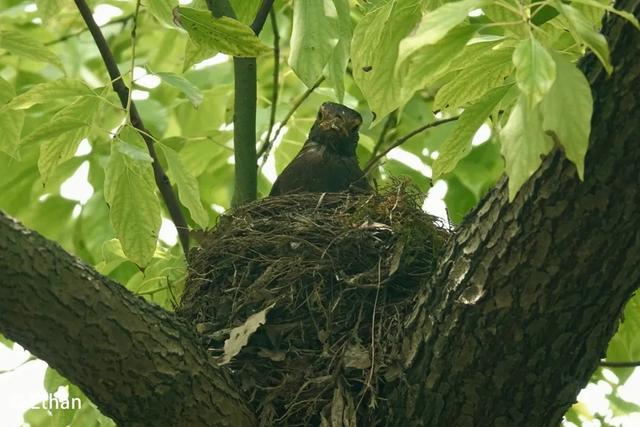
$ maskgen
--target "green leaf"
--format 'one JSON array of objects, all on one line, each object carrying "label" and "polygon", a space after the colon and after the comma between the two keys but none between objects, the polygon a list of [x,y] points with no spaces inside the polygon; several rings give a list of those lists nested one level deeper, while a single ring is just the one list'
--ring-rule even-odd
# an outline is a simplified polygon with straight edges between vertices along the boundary
[{"label": "green leaf", "polygon": [[410,56],[413,52],[422,48],[423,46],[435,44],[456,26],[466,20],[469,12],[482,6],[487,1],[483,0],[462,0],[457,2],[447,3],[433,11],[429,12],[423,16],[416,29],[400,43],[400,49],[404,55]]},{"label": "green leaf", "polygon": [[239,57],[254,57],[264,52],[270,51],[269,47],[263,44],[248,26],[236,20],[226,17],[214,18],[209,11],[199,10],[177,6],[177,18],[184,29],[188,32],[190,37],[196,44],[214,49],[220,52]]},{"label": "green leaf", "polygon": [[26,58],[31,60],[48,62],[54,65],[64,72],[64,67],[58,56],[53,53],[37,40],[28,36],[25,32],[11,31],[0,31],[0,49],[5,49],[14,55]]},{"label": "green leaf", "polygon": [[89,96],[94,95],[93,91],[83,82],[79,79],[63,78],[35,85],[25,92],[12,99],[8,107],[14,109],[27,109],[36,104],[45,103],[83,96]]},{"label": "green leaf", "polygon": [[173,17],[173,9],[176,5],[177,2],[173,0],[148,0],[145,4],[149,9],[150,13],[165,27],[170,28],[174,28]]},{"label": "green leaf", "polygon": [[[453,110],[475,101],[492,89],[504,85],[506,78],[511,75],[513,68],[512,56],[514,49],[491,49],[492,44],[487,44],[487,51],[477,52],[477,59],[470,62],[467,66],[463,68],[448,82],[439,89],[435,97],[433,108],[437,110],[446,108]],[[463,52],[462,57],[467,58],[466,53]]]},{"label": "green leaf", "polygon": [[10,349],[13,348],[13,341],[12,341],[0,334],[0,344],[5,346]]},{"label": "green leaf", "polygon": [[94,119],[99,114],[102,102],[101,98],[94,96],[86,96],[79,98],[71,104],[57,112],[50,120],[39,127],[25,138],[24,143],[41,142],[40,149],[40,156],[38,160],[38,166],[44,183],[46,183],[50,174],[57,165],[73,157],[81,140],[87,136],[89,132]]},{"label": "green leaf", "polygon": [[138,132],[129,126],[125,126],[119,134],[117,139],[112,142],[111,155],[105,173],[105,199],[109,205],[111,222],[118,238],[127,257],[140,266],[146,266],[154,254],[161,221],[160,212],[160,203],[155,191],[155,184],[152,166],[148,161],[136,159],[126,155],[118,148],[118,144],[125,143],[143,148],[145,144]]},{"label": "green leaf", "polygon": [[338,31],[338,42],[333,51],[328,63],[328,77],[335,91],[337,100],[342,102],[344,95],[344,81],[345,71],[349,58],[352,35],[352,26],[350,14],[350,10],[348,0],[333,0],[334,2],[338,17],[337,19]]},{"label": "green leaf", "polygon": [[[640,334],[637,333],[640,329],[640,294],[637,294],[627,302],[621,322],[616,333],[612,338],[607,349],[607,361],[616,362],[624,362],[640,360]],[[624,369],[618,368],[614,371],[623,384],[635,369],[631,368]]]},{"label": "green leaf", "polygon": [[338,42],[338,31],[337,12],[333,0],[317,0],[313,1],[295,0],[293,7],[293,21],[288,62],[296,74],[307,87],[311,87],[320,77]]},{"label": "green leaf", "polygon": [[8,82],[0,77],[0,151],[4,152],[15,159],[19,159],[18,147],[25,114],[21,111],[15,111],[6,109],[4,104],[10,101],[16,95],[13,86]]},{"label": "green leaf", "polygon": [[181,203],[188,208],[192,218],[199,225],[203,228],[207,227],[209,220],[207,213],[204,208],[200,199],[199,185],[196,179],[183,165],[179,155],[172,149],[166,145],[160,144],[162,150],[168,163],[168,170],[177,186]]},{"label": "green leaf", "polygon": [[353,75],[356,83],[362,92],[372,111],[376,114],[375,125],[389,113],[401,105],[401,83],[395,77],[395,72],[399,43],[409,33],[420,18],[421,1],[417,0],[392,0],[379,7],[374,9],[363,17],[355,28],[351,48],[351,54],[353,66]]},{"label": "green leaf", "polygon": [[[521,13],[516,13],[520,6],[518,0],[506,0],[500,4],[497,2],[491,2],[483,6],[482,9],[484,13],[489,19],[495,23],[508,24],[503,26],[504,30],[518,36],[518,38],[525,38],[528,34],[528,24],[523,18]],[[512,6],[509,8],[502,5]]]},{"label": "green leaf", "polygon": [[206,59],[214,56],[218,51],[217,49],[206,46],[202,46],[195,43],[190,39],[186,43],[182,70],[183,72],[191,68],[195,64],[200,62]]},{"label": "green leaf", "polygon": [[202,103],[203,95],[199,88],[182,76],[174,73],[158,72],[156,75],[160,77],[163,81],[179,90],[189,99],[193,106],[197,108]]},{"label": "green leaf", "polygon": [[439,150],[439,157],[433,162],[433,178],[434,180],[446,173],[452,171],[460,160],[468,154],[471,149],[471,144],[473,137],[477,131],[487,119],[496,106],[504,96],[511,86],[507,85],[493,90],[487,94],[475,104],[465,109],[459,119],[456,127],[450,135],[443,143]]},{"label": "green leaf", "polygon": [[430,82],[433,81],[445,71],[453,59],[459,55],[467,43],[475,33],[477,28],[474,26],[463,26],[454,29],[445,37],[432,45],[426,45],[418,50],[413,50],[411,54],[407,57],[402,50],[402,43],[400,46],[400,51],[396,76],[402,83],[402,99],[408,99],[417,90],[421,89]]},{"label": "green leaf", "polygon": [[611,74],[613,68],[610,62],[610,55],[607,41],[605,37],[597,31],[585,16],[577,9],[571,6],[558,1],[554,1],[553,5],[566,20],[569,29],[574,37],[581,43],[585,45],[593,51],[603,65],[607,73]]},{"label": "green leaf", "polygon": [[51,19],[57,15],[60,11],[64,10],[66,1],[62,0],[35,0],[37,7],[39,15],[45,23],[49,23]]},{"label": "green leaf", "polygon": [[582,72],[573,64],[562,56],[555,53],[554,58],[556,64],[557,74],[556,80],[548,93],[543,100],[541,105],[543,116],[543,127],[546,132],[552,134],[559,144],[563,146],[567,158],[575,164],[580,179],[584,179],[584,159],[588,146],[591,123],[591,117],[593,109],[593,102],[590,85]]},{"label": "green leaf", "polygon": [[501,151],[505,161],[505,169],[509,179],[509,198],[511,202],[520,188],[538,168],[542,161],[542,156],[548,154],[553,147],[552,140],[543,132],[542,121],[537,106],[532,107],[522,94],[513,109],[506,124],[500,133]]},{"label": "green leaf", "polygon": [[604,3],[598,1],[592,0],[573,0],[572,3],[577,3],[601,9],[620,16],[627,20],[638,29],[640,29],[640,24],[637,18],[633,14],[626,11],[617,9],[610,5],[608,2]]},{"label": "green leaf", "polygon": [[513,62],[516,68],[516,78],[517,84],[528,100],[530,109],[539,103],[547,92],[549,91],[555,79],[556,73],[555,63],[552,57],[542,45],[532,36],[530,38],[522,40],[515,49],[513,55]]},{"label": "green leaf", "polygon": [[261,3],[261,0],[230,0],[231,5],[239,21],[249,24],[252,22],[255,17],[259,7]]}]

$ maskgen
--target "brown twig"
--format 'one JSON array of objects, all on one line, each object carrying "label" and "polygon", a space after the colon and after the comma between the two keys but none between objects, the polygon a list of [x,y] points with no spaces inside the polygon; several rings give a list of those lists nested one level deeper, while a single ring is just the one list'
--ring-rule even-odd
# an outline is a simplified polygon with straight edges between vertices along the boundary
[{"label": "brown twig", "polygon": [[274,58],[273,81],[273,85],[271,101],[270,118],[269,125],[266,136],[264,140],[266,145],[271,140],[271,136],[275,123],[279,90],[279,71],[280,51],[280,47],[279,43],[280,39],[275,12],[272,10],[270,15],[271,17],[271,24],[274,38],[273,43]]},{"label": "brown twig", "polygon": [[380,159],[388,154],[392,150],[397,147],[401,145],[414,136],[428,129],[447,123],[458,120],[459,116],[448,118],[434,121],[428,124],[422,126],[397,139],[392,144],[377,155],[369,160],[364,169],[364,174],[367,175],[370,171],[377,163]]},{"label": "brown twig", "polygon": [[261,166],[263,165],[267,158],[272,145],[278,137],[281,131],[295,112],[302,104],[325,80],[325,76],[321,76],[314,84],[313,86],[309,88],[298,98],[294,101],[291,108],[280,123],[272,139],[265,142],[259,151],[258,157],[263,159]]},{"label": "brown twig", "polygon": [[[166,175],[161,166],[154,146],[154,142],[149,133],[145,128],[141,118],[134,102],[132,100],[129,110],[129,119],[131,124],[139,133],[144,140],[150,155],[153,160],[152,164],[155,181],[171,218],[175,225],[185,254],[189,248],[189,241],[188,228],[177,198]],[[93,18],[91,10],[84,0],[74,0],[76,5],[92,36],[100,53],[111,80],[113,89],[118,96],[123,108],[127,108],[129,97],[129,89],[125,84],[112,53],[99,27]]]},{"label": "brown twig", "polygon": [[599,365],[602,367],[615,368],[628,368],[639,367],[640,365],[640,361],[630,361],[620,362],[604,361],[600,361]]}]

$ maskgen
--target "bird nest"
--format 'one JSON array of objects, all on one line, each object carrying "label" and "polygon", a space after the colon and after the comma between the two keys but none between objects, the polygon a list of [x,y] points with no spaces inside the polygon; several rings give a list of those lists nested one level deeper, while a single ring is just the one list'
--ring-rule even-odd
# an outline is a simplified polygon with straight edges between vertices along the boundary
[{"label": "bird nest", "polygon": [[200,247],[190,254],[190,273],[178,313],[193,324],[209,350],[219,363],[227,364],[264,425],[331,425],[337,416],[344,425],[374,425],[368,414],[387,402],[381,397],[384,386],[398,379],[405,359],[402,347],[406,320],[413,310],[416,296],[432,274],[449,232],[420,208],[424,195],[400,185],[376,195],[356,195],[344,193],[298,194],[268,198],[246,205],[221,217],[216,227],[206,233]]}]

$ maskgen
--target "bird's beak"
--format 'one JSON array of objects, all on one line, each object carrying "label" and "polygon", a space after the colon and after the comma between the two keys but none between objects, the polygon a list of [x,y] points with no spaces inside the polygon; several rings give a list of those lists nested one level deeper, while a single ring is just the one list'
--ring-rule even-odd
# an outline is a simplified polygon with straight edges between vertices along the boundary
[{"label": "bird's beak", "polygon": [[348,132],[345,126],[344,120],[338,117],[335,117],[328,120],[322,121],[320,124],[321,129],[326,130],[332,129],[346,136]]}]

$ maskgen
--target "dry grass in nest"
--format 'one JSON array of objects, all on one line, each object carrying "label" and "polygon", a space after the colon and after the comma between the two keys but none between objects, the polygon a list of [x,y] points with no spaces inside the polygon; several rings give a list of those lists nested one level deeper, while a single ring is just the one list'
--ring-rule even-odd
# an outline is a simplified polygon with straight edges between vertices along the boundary
[{"label": "dry grass in nest", "polygon": [[[377,195],[329,194],[302,194],[268,198],[244,206],[222,217],[216,227],[208,232],[200,247],[190,254],[191,272],[178,312],[194,324],[214,357],[225,361],[224,344],[233,328],[250,337],[247,345],[229,361],[229,365],[238,382],[249,397],[263,425],[332,425],[331,418],[339,415],[345,425],[374,425],[366,416],[372,406],[386,405],[379,393],[385,384],[395,379],[402,370],[402,343],[406,319],[415,304],[415,296],[431,275],[448,234],[434,219],[421,210],[422,195],[400,185]],[[259,328],[255,318],[266,313],[266,321]]]}]

